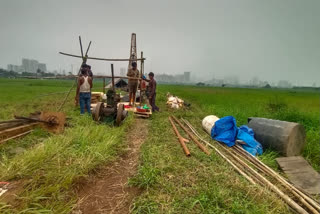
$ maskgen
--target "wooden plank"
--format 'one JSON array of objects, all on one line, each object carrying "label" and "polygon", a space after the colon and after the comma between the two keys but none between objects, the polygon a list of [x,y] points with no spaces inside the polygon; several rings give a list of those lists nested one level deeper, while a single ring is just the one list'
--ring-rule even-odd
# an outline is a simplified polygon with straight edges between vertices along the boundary
[{"label": "wooden plank", "polygon": [[0,131],[0,143],[5,142],[5,140],[11,137],[13,137],[21,134],[22,133],[26,132],[32,129],[36,126],[40,124],[41,123],[36,122],[34,123],[33,123],[26,125],[19,126],[12,128]]},{"label": "wooden plank", "polygon": [[292,157],[285,157],[277,158],[276,160],[280,167],[288,177],[290,181],[291,182],[296,186],[300,188],[310,194],[320,194],[320,176],[318,172],[316,172],[304,158],[300,156],[294,156]]}]

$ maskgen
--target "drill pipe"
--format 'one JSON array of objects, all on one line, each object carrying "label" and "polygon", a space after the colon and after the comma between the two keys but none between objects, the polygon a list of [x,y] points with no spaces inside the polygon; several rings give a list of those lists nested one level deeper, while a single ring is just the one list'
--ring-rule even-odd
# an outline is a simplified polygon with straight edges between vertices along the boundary
[{"label": "drill pipe", "polygon": [[173,122],[170,116],[169,115],[169,120],[174,130],[175,134],[176,134],[181,145],[186,155],[186,156],[190,156],[190,152],[185,143],[185,139],[181,136]]}]

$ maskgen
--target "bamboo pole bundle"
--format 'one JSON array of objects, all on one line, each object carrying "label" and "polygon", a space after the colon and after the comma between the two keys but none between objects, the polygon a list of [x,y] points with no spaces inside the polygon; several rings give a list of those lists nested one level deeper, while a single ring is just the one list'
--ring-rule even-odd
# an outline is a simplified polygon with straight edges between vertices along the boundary
[{"label": "bamboo pole bundle", "polygon": [[236,151],[247,157],[252,164],[253,164],[258,168],[263,170],[266,174],[275,179],[283,186],[287,189],[298,199],[299,199],[301,203],[307,207],[311,212],[315,214],[319,213],[320,209],[320,205],[315,202],[314,200],[302,192],[291,184],[281,176],[273,170],[258,159],[247,152],[242,148],[237,145],[234,147],[235,151]]},{"label": "bamboo pole bundle", "polygon": [[240,174],[246,178],[251,184],[256,185],[256,182],[243,171],[238,167],[231,161],[222,153],[214,146],[209,143],[208,143],[199,136],[191,126],[188,126],[190,125],[185,122],[188,122],[183,120],[190,129],[200,140],[204,142],[209,146],[212,148],[225,160]]},{"label": "bamboo pole bundle", "polygon": [[[233,159],[241,165],[245,167],[245,169],[249,171],[252,177],[260,183],[260,184],[265,185],[271,190],[273,191],[281,198],[291,207],[297,212],[302,214],[303,213],[309,213],[287,195],[281,191],[278,187],[273,184],[268,180],[247,164],[238,157],[229,151],[230,150],[223,147],[221,145],[220,148],[223,148],[224,152],[228,153]],[[197,134],[195,130],[191,125],[190,123],[185,120],[184,121],[195,135],[199,137],[199,139],[208,145],[212,145],[209,147],[215,148],[213,145],[204,140]],[[310,211],[314,212],[314,209],[310,209]],[[310,208],[310,205],[306,207]]]}]

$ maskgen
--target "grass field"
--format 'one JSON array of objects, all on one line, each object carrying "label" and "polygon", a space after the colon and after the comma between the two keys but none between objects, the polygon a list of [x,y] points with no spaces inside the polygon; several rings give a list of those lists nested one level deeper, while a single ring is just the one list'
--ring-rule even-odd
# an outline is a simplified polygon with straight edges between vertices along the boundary
[{"label": "grass field", "polygon": [[[302,153],[315,169],[319,170],[320,151],[319,144],[319,94],[279,90],[240,89],[196,87],[188,86],[172,86],[164,85],[159,87],[158,102],[161,106],[163,112],[152,116],[152,134],[148,140],[143,146],[142,153],[142,162],[138,175],[131,180],[131,184],[144,187],[146,191],[136,199],[133,208],[133,213],[287,213],[291,211],[273,194],[264,189],[251,186],[217,155],[213,152],[209,157],[204,154],[193,144],[188,145],[192,155],[189,159],[185,157],[168,121],[168,116],[173,114],[187,119],[201,131],[201,119],[207,115],[213,114],[220,117],[231,115],[237,119],[238,126],[247,123],[247,118],[252,116],[263,117],[299,122],[305,126],[307,133],[307,145]],[[184,99],[192,104],[190,109],[173,111],[165,106],[166,92],[170,92]],[[279,155],[271,151],[267,151],[259,158],[270,166],[276,169],[275,158]]]},{"label": "grass field", "polygon": [[[231,115],[237,119],[237,125],[247,124],[247,117],[256,116],[299,122],[304,125],[307,133],[307,143],[303,153],[304,157],[319,171],[320,154],[319,139],[319,94],[310,92],[299,92],[284,90],[241,89],[159,85],[157,101],[163,112],[152,115],[148,138],[141,148],[141,161],[138,174],[129,181],[130,185],[138,186],[144,189],[143,194],[137,197],[132,205],[132,213],[289,213],[287,206],[273,194],[260,187],[253,187],[240,176],[218,156],[213,151],[210,156],[206,156],[193,144],[189,145],[192,155],[189,159],[185,157],[168,122],[168,116],[173,114],[187,119],[198,128],[204,115],[214,114],[220,117]],[[10,141],[0,146],[0,181],[19,182],[23,184],[23,190],[18,194],[19,198],[14,207],[0,201],[0,213],[69,213],[75,203],[76,198],[73,187],[76,183],[85,179],[91,171],[117,157],[123,150],[125,132],[133,123],[132,116],[119,128],[96,124],[88,117],[79,117],[79,109],[73,109],[73,92],[64,109],[70,119],[70,125],[62,135],[53,135],[39,129],[23,139]],[[13,118],[14,114],[25,115],[36,110],[56,110],[60,104],[65,92],[72,86],[72,81],[50,80],[18,80],[0,79],[0,120]],[[166,92],[174,93],[192,104],[190,109],[174,111],[165,107]],[[260,158],[270,166],[275,167],[275,161],[276,153],[268,151]],[[17,147],[22,147],[25,151],[17,155],[10,151]],[[102,88],[97,83],[96,89]]]}]

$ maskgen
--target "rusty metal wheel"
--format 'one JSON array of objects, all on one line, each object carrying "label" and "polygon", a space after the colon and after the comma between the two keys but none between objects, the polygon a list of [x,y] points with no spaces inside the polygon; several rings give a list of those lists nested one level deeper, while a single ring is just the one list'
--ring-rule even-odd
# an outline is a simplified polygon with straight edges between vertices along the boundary
[{"label": "rusty metal wheel", "polygon": [[123,104],[119,104],[118,108],[117,108],[116,123],[117,126],[120,126],[122,119],[123,112],[124,110],[124,106]]},{"label": "rusty metal wheel", "polygon": [[98,102],[94,110],[93,119],[96,121],[100,121],[100,115],[102,114],[100,114],[103,107],[102,105],[104,104],[102,102]]}]

